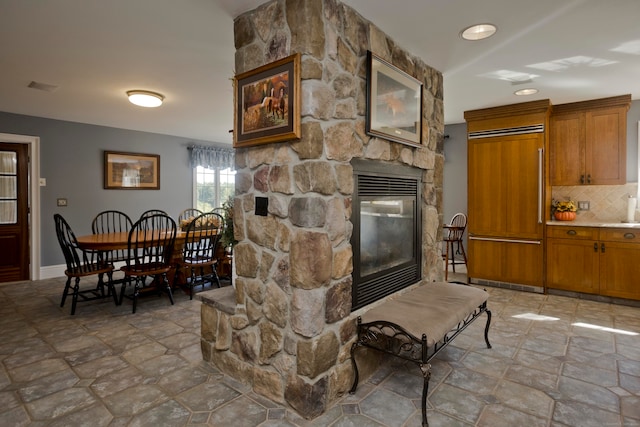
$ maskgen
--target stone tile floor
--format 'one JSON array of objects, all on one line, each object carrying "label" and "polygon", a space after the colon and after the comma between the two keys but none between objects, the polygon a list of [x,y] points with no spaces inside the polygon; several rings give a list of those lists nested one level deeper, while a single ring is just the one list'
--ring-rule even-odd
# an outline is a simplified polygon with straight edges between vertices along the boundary
[{"label": "stone tile floor", "polygon": [[[389,359],[366,381],[361,382],[355,395],[347,395],[316,420],[306,421],[286,408],[265,399],[202,361],[199,344],[200,302],[176,291],[176,304],[171,307],[167,297],[148,296],[140,301],[137,314],[131,314],[130,300],[115,308],[111,300],[79,303],[75,317],[69,315],[69,302],[62,310],[58,304],[64,282],[63,278],[0,285],[0,426],[388,426],[419,426],[422,379],[416,366]],[[623,332],[640,332],[640,308],[487,287],[490,294],[489,307],[493,314],[490,338],[494,348],[485,348],[482,332],[485,320],[479,319],[454,341],[433,363],[428,415],[431,427],[446,426],[581,426],[640,426],[640,336]],[[576,323],[606,328],[597,330]],[[450,274],[450,280],[464,276]]]}]

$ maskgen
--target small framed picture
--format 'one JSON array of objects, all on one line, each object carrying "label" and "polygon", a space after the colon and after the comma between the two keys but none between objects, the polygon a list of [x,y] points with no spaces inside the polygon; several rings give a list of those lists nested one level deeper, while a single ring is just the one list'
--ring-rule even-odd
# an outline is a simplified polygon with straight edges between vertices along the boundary
[{"label": "small framed picture", "polygon": [[234,148],[299,139],[300,135],[300,53],[288,57],[236,76],[234,80],[234,131],[233,144]]},{"label": "small framed picture", "polygon": [[421,145],[422,127],[422,83],[418,80],[378,57],[369,50],[368,54],[367,83],[367,107],[366,130],[369,135],[386,139],[410,145]]},{"label": "small framed picture", "polygon": [[156,190],[160,189],[160,155],[120,152],[104,151],[104,189],[147,189]]}]

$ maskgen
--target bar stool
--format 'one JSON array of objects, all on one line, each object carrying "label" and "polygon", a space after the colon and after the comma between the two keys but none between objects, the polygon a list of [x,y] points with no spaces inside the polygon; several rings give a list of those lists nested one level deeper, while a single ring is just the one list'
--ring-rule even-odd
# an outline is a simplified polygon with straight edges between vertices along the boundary
[{"label": "bar stool", "polygon": [[[465,214],[461,213],[456,213],[452,218],[449,224],[444,224],[445,235],[443,241],[445,245],[445,252],[442,257],[445,261],[445,281],[448,280],[448,266],[450,262],[454,273],[455,271],[455,264],[462,264],[467,265],[467,259],[463,243],[463,237],[467,222],[467,218]],[[456,261],[455,254],[462,255],[464,261]],[[453,249],[456,244],[457,248]]]}]

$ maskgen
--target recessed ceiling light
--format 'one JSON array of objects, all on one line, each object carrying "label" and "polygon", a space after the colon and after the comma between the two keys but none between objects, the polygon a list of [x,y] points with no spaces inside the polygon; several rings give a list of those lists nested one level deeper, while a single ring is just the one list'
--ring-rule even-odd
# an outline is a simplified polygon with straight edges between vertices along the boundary
[{"label": "recessed ceiling light", "polygon": [[139,90],[126,91],[130,102],[136,105],[144,107],[156,107],[161,106],[165,97],[161,94],[149,91]]},{"label": "recessed ceiling light", "polygon": [[538,89],[532,88],[524,88],[526,89],[521,89],[513,93],[518,96],[523,96],[532,95],[538,93]]},{"label": "recessed ceiling light", "polygon": [[460,36],[464,39],[474,41],[485,39],[493,35],[497,31],[497,27],[495,25],[486,23],[487,24],[479,24],[468,27],[464,29],[460,32]]}]

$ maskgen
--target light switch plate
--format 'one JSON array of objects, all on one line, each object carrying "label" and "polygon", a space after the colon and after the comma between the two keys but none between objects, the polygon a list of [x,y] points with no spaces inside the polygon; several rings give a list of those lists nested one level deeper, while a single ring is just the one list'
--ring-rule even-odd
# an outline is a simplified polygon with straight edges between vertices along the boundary
[{"label": "light switch plate", "polygon": [[58,198],[57,201],[57,206],[62,207],[68,206],[67,205],[67,199],[65,198]]},{"label": "light switch plate", "polygon": [[588,201],[578,201],[578,209],[581,210],[589,210],[590,208],[590,202]]}]

